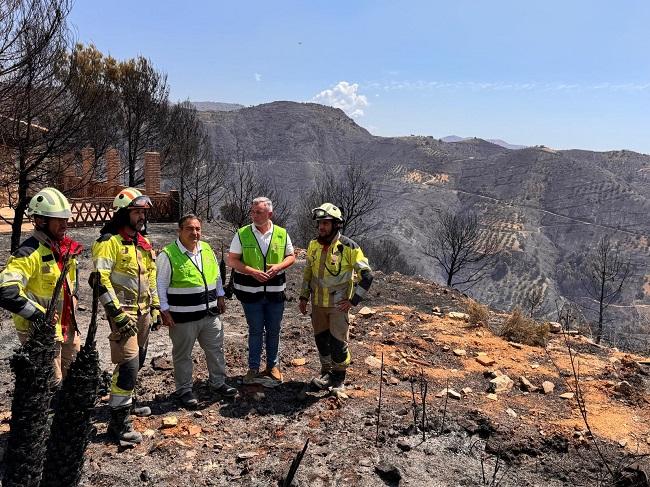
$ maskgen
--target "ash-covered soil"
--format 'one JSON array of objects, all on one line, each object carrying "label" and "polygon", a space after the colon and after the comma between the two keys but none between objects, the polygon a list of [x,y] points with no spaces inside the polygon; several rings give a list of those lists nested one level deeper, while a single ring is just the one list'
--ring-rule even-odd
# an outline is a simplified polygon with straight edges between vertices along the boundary
[{"label": "ash-covered soil", "polygon": [[[99,400],[96,417],[97,434],[89,445],[82,486],[275,486],[287,471],[292,460],[309,438],[310,444],[297,474],[297,486],[442,486],[479,485],[522,486],[597,485],[607,472],[595,449],[574,400],[559,397],[570,390],[570,366],[563,339],[554,337],[547,350],[527,346],[513,347],[484,327],[471,327],[461,320],[450,319],[446,313],[465,310],[465,296],[419,279],[378,273],[366,304],[375,314],[364,317],[357,311],[351,332],[352,364],[348,373],[347,398],[332,397],[324,393],[305,393],[305,387],[320,368],[309,319],[298,312],[297,297],[305,257],[298,251],[298,263],[288,272],[288,298],[282,331],[282,366],[286,382],[275,389],[240,385],[246,369],[247,329],[241,305],[234,299],[223,317],[229,382],[239,388],[239,397],[229,402],[210,396],[204,384],[207,374],[204,359],[198,344],[195,349],[195,389],[201,400],[198,410],[188,411],[178,406],[171,397],[175,385],[169,365],[172,345],[164,329],[151,334],[147,365],[140,371],[138,393],[141,401],[152,407],[153,416],[134,420],[135,427],[146,436],[142,445],[123,451],[106,440],[107,405]],[[571,339],[579,347],[583,385],[592,430],[610,464],[645,463],[632,455],[649,451],[650,414],[646,412],[648,396],[644,366],[637,366],[634,357],[592,346],[580,337]],[[0,450],[6,446],[13,386],[8,360],[18,342],[6,312],[0,329]],[[90,249],[99,229],[73,229],[70,234],[86,246],[80,260],[82,338],[90,317],[90,290],[86,283],[91,268]],[[204,236],[219,254],[223,242],[226,252],[232,236],[217,225],[205,224]],[[489,373],[496,370],[511,377],[515,386],[492,397],[488,396]],[[153,224],[149,234],[157,249],[175,238],[175,225]],[[424,433],[413,426],[415,414],[421,424],[421,406],[413,407],[412,386],[419,404],[421,383],[429,386],[426,397],[427,425]],[[518,379],[524,374],[537,388],[546,379],[556,385],[553,394],[522,391]],[[103,368],[111,371],[106,322],[102,320],[98,340]],[[381,414],[377,436],[377,412],[382,352],[384,356]],[[436,397],[445,386],[459,392],[460,399]],[[496,363],[486,367],[476,361],[478,353],[487,353]],[[162,419],[176,416],[178,425],[163,429]],[[0,248],[8,249],[9,235],[0,235]],[[0,252],[0,262],[6,262],[7,250]],[[630,388],[619,386],[625,380]]]}]

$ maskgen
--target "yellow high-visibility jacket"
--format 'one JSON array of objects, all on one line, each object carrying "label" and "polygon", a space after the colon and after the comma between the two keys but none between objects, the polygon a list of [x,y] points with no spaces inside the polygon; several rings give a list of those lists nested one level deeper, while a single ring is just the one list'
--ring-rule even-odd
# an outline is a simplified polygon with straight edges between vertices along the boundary
[{"label": "yellow high-visibility jacket", "polygon": [[[12,312],[16,329],[21,332],[28,332],[31,322],[43,316],[52,299],[56,283],[61,273],[56,257],[52,250],[52,244],[45,234],[36,230],[31,237],[24,241],[8,260],[6,267],[0,274],[0,306]],[[65,251],[70,250],[70,255],[65,287],[61,291],[57,306],[59,318],[55,332],[56,341],[63,341],[63,330],[74,324],[74,311],[70,297],[76,294],[78,289],[76,256],[82,251],[80,245],[66,237],[64,241]],[[63,311],[64,302],[68,303],[68,310]],[[64,292],[68,292],[68,298],[64,298]]]},{"label": "yellow high-visibility jacket", "polygon": [[99,298],[109,316],[114,317],[124,311],[135,318],[139,315],[147,314],[153,309],[159,309],[160,305],[156,283],[156,276],[155,253],[149,241],[139,234],[133,239],[119,235],[105,233],[93,244],[92,253],[94,268],[99,275]]},{"label": "yellow high-visibility jacket", "polygon": [[372,275],[370,266],[360,247],[352,240],[339,233],[327,247],[316,240],[310,241],[306,254],[306,265],[304,270],[300,298],[308,300],[311,296],[313,305],[323,307],[335,307],[340,300],[349,299],[354,306],[363,299],[370,287],[372,280]]}]

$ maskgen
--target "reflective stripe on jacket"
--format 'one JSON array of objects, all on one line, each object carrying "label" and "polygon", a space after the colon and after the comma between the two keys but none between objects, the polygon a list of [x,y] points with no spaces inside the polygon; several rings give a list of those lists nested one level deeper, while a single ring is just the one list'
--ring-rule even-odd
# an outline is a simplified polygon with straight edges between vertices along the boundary
[{"label": "reflective stripe on jacket", "polygon": [[163,248],[163,252],[168,256],[171,268],[171,278],[167,293],[170,312],[175,322],[180,323],[199,320],[211,312],[217,314],[217,282],[219,278],[219,267],[214,253],[208,242],[199,242],[202,270],[191,260],[187,254],[181,251],[176,242],[170,244]]},{"label": "reflective stripe on jacket", "polygon": [[372,281],[372,276],[369,264],[360,247],[352,240],[340,234],[333,239],[330,245],[324,245],[315,240],[310,241],[306,254],[306,265],[304,271],[300,297],[306,299],[312,298],[312,305],[323,307],[334,307],[340,300],[349,299],[356,305],[365,296]]},{"label": "reflective stripe on jacket", "polygon": [[[27,333],[31,322],[44,314],[51,301],[56,283],[61,273],[62,259],[62,251],[54,253],[49,239],[41,232],[35,231],[33,236],[24,241],[9,259],[5,268],[0,274],[0,306],[12,312],[16,330]],[[58,301],[57,309],[59,317],[55,332],[56,339],[61,341],[70,328],[75,328],[75,318],[71,298],[77,291],[77,264],[76,257],[83,249],[78,243],[66,237],[64,241],[66,245],[65,252],[70,251],[70,256],[65,284]],[[67,309],[64,313],[64,301],[67,305]]]},{"label": "reflective stripe on jacket", "polygon": [[108,233],[101,236],[93,245],[92,250],[93,262],[95,271],[99,273],[99,298],[109,316],[114,317],[123,311],[135,316],[149,313],[152,308],[159,308],[160,304],[157,292],[156,279],[155,253],[149,241],[144,237],[138,234],[136,239],[125,238],[121,235],[115,235]]},{"label": "reflective stripe on jacket", "polygon": [[[242,248],[241,261],[248,266],[260,270],[265,270],[271,265],[281,263],[285,257],[287,241],[287,230],[277,225],[273,225],[273,231],[267,253],[263,255],[258,241],[253,232],[251,224],[239,229],[238,234]],[[233,280],[235,294],[240,301],[245,303],[257,301],[265,297],[273,301],[279,301],[284,300],[284,292],[286,288],[286,277],[284,271],[280,271],[275,277],[263,283],[256,280],[253,276],[235,272]]]}]

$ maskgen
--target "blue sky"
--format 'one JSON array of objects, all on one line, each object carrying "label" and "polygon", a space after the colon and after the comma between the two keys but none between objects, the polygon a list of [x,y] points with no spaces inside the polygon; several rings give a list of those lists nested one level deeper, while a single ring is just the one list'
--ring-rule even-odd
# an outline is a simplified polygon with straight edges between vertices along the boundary
[{"label": "blue sky", "polygon": [[286,1],[126,1],[94,2],[77,0],[70,17],[79,41],[94,44],[103,51],[121,59],[143,54],[168,75],[172,100],[224,101],[252,105],[278,100],[315,101],[340,107],[373,133],[386,136],[414,134],[441,137],[452,134],[504,139],[512,143],[598,150],[629,149],[650,154],[650,1],[470,1]]}]

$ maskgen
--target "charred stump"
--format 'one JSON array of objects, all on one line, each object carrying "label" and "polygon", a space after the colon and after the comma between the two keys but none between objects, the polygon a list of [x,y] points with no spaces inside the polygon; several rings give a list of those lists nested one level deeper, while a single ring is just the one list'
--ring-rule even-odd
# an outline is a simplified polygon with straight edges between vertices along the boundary
[{"label": "charred stump", "polygon": [[53,421],[47,451],[47,457],[40,487],[76,487],[79,483],[85,459],[85,451],[95,430],[92,419],[100,382],[99,355],[97,351],[95,338],[97,329],[98,295],[96,287],[93,294],[92,315],[86,340],[69,369],[62,386]]},{"label": "charred stump", "polygon": [[15,386],[11,409],[12,413],[8,443],[5,455],[5,470],[2,483],[3,487],[39,487],[46,454],[47,439],[49,434],[49,414],[50,404],[54,391],[53,383],[54,373],[53,363],[55,355],[55,329],[46,317],[32,323],[30,339],[17,350],[10,360],[11,369],[15,376]]}]

